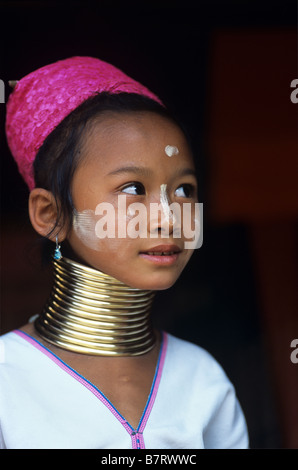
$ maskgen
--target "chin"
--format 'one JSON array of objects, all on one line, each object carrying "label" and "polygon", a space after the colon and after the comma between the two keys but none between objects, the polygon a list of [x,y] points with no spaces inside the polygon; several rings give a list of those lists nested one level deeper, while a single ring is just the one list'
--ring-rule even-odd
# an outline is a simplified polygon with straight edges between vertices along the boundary
[{"label": "chin", "polygon": [[129,280],[126,280],[126,284],[129,285],[134,288],[145,290],[150,290],[154,291],[165,290],[170,288],[174,285],[177,280],[177,277],[173,278],[173,276],[169,276],[167,277],[163,275],[158,278],[160,279],[152,279],[153,275],[150,280],[149,278],[147,281],[143,278],[141,282],[135,281],[137,282],[129,282]]}]

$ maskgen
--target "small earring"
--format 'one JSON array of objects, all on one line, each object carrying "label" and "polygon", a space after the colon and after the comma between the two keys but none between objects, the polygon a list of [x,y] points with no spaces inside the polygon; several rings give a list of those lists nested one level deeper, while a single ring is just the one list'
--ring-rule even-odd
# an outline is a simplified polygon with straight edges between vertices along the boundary
[{"label": "small earring", "polygon": [[60,249],[61,247],[58,243],[58,236],[56,236],[56,246],[54,254],[54,258],[55,260],[59,260],[63,257],[62,256]]}]

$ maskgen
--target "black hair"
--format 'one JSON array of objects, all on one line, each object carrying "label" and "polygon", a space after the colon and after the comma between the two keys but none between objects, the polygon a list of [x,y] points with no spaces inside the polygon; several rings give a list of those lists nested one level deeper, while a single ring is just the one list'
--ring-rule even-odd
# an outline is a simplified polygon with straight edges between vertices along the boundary
[{"label": "black hair", "polygon": [[48,241],[47,237],[54,233],[59,225],[66,225],[67,229],[71,229],[72,217],[74,209],[71,192],[71,184],[73,176],[82,156],[82,147],[86,133],[98,117],[109,112],[126,113],[150,111],[158,114],[170,120],[179,126],[187,137],[187,132],[174,114],[161,104],[145,96],[133,93],[122,92],[117,94],[112,94],[108,92],[103,92],[90,97],[67,116],[50,134],[45,140],[38,152],[33,165],[35,183],[36,187],[40,187],[49,190],[55,198],[57,210],[57,217],[56,224],[43,240],[43,262],[47,264],[53,251],[53,243]]}]

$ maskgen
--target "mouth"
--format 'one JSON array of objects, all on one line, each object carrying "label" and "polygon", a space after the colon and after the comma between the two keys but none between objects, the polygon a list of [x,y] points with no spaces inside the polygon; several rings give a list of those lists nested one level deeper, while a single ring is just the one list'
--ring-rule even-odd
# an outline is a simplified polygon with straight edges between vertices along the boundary
[{"label": "mouth", "polygon": [[175,263],[179,256],[182,250],[178,246],[174,245],[160,245],[151,248],[146,251],[140,252],[140,256],[144,259],[152,263],[162,265],[170,265]]}]

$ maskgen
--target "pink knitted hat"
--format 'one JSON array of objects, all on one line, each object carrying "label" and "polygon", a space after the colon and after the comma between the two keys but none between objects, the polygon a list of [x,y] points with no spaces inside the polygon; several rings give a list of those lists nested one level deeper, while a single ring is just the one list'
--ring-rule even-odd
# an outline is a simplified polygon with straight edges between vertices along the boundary
[{"label": "pink knitted hat", "polygon": [[18,82],[8,99],[6,119],[6,132],[8,144],[12,154],[17,163],[19,171],[26,182],[30,190],[34,188],[33,164],[36,154],[46,138],[64,118],[84,101],[97,93],[106,91],[113,93],[126,92],[135,93],[146,96],[160,103],[160,99],[144,86],[134,80],[112,65],[98,59],[89,57],[72,57],[43,67],[27,75]]}]

